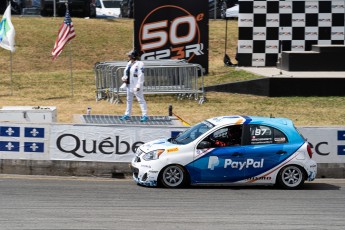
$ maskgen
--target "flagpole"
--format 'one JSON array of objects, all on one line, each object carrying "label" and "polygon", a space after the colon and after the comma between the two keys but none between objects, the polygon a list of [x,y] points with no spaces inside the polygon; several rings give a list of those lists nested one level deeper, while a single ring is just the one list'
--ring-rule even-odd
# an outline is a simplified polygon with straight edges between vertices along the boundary
[{"label": "flagpole", "polygon": [[70,62],[70,72],[71,88],[71,93],[73,98],[74,96],[74,89],[73,78],[72,63],[72,47],[71,43],[69,44],[70,48],[70,56],[69,54],[70,58],[69,56]]},{"label": "flagpole", "polygon": [[[69,43],[70,50],[69,55],[70,69],[70,73],[71,89],[71,94],[73,98],[74,96],[74,89],[73,78],[72,63],[72,46],[70,41]],[[65,4],[66,6],[66,11],[70,10],[69,9],[68,2],[67,0]]]},{"label": "flagpole", "polygon": [[11,97],[13,94],[13,87],[12,72],[12,51],[10,51],[10,74],[11,88]]}]

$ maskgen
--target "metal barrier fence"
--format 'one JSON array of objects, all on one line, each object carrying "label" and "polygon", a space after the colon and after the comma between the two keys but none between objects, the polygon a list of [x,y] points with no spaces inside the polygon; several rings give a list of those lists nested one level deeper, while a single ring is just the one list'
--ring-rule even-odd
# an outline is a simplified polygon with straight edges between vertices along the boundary
[{"label": "metal barrier fence", "polygon": [[[201,105],[206,100],[204,88],[204,81],[203,68],[198,64],[194,64],[179,60],[156,60],[154,61],[143,61],[145,66],[144,71],[145,78],[143,90],[145,94],[177,94],[178,99],[185,99],[183,98],[194,99]],[[100,62],[96,63],[94,69],[95,73],[96,91],[96,100],[107,100],[112,103],[122,103],[120,96],[126,94],[125,90],[120,88],[123,83],[121,79],[124,74],[127,62],[121,61],[111,61],[107,62]]]}]

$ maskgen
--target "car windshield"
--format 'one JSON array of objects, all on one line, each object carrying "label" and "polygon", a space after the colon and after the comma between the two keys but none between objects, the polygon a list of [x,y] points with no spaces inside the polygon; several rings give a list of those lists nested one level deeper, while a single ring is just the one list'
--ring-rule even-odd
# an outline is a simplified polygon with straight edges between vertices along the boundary
[{"label": "car windshield", "polygon": [[177,144],[187,144],[195,140],[200,136],[205,133],[209,130],[213,128],[214,126],[213,124],[207,121],[203,121],[203,122],[197,124],[189,129],[188,129],[181,133],[175,138],[170,139],[171,142]]},{"label": "car windshield", "polygon": [[117,0],[104,0],[103,3],[105,8],[120,8],[121,1]]}]

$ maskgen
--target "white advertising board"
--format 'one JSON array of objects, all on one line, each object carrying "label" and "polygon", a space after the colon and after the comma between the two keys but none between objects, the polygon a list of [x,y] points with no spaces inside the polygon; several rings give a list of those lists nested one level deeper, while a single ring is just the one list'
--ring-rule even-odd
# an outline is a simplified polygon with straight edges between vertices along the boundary
[{"label": "white advertising board", "polygon": [[345,163],[345,127],[298,127],[298,129],[301,133],[308,141],[312,146],[313,154],[314,152],[313,159],[318,163]]},{"label": "white advertising board", "polygon": [[[181,131],[189,127],[180,127],[148,126],[142,125],[138,126],[104,125],[48,124],[18,123],[0,122],[0,159],[46,160],[90,161],[109,162],[130,162],[133,158],[135,149],[142,143],[161,138],[170,137]],[[298,127],[298,129],[311,145],[314,153],[313,158],[317,163],[345,163],[345,127]]]},{"label": "white advertising board", "polygon": [[173,135],[186,129],[185,127],[166,127],[144,126],[110,126],[88,125],[52,125],[51,130],[50,155],[52,160],[92,161],[115,162],[130,162],[134,156],[135,149],[142,144],[149,141],[161,138],[170,137]]}]

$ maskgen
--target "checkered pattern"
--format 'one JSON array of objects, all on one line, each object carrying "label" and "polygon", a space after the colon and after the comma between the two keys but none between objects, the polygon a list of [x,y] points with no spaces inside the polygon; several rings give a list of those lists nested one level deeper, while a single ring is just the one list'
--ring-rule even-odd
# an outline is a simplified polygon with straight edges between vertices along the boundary
[{"label": "checkered pattern", "polygon": [[277,0],[257,1],[253,1],[239,0],[240,12],[238,21],[239,31],[237,54],[237,58],[239,66],[275,66],[281,51],[309,51],[314,44],[324,45],[335,44],[345,44],[345,0],[321,1],[303,1],[299,0],[281,1]]}]

